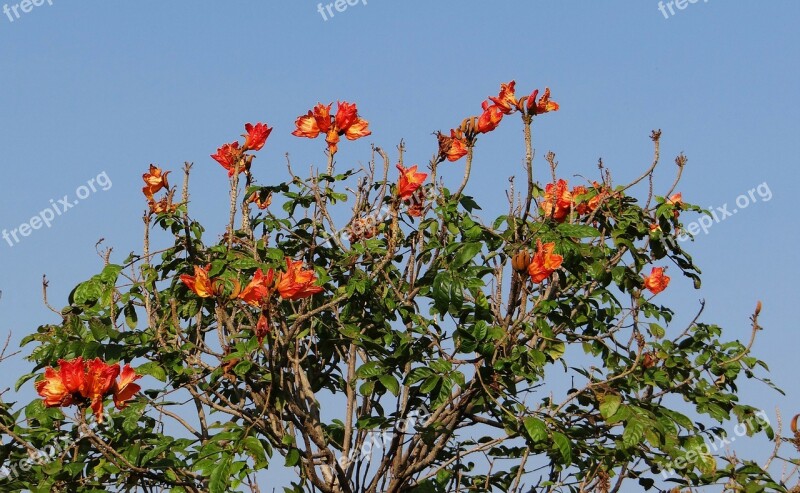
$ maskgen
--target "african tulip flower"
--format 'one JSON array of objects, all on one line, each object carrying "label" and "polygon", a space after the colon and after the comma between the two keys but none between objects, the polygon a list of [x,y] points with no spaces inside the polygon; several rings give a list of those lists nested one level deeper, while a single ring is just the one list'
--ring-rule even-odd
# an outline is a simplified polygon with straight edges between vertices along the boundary
[{"label": "african tulip flower", "polygon": [[291,134],[300,137],[315,138],[321,134],[325,134],[330,154],[334,154],[338,149],[338,143],[342,134],[349,140],[354,140],[371,134],[367,121],[359,117],[356,104],[345,102],[337,102],[337,113],[332,117],[330,113],[332,103],[326,106],[320,103],[306,114],[298,117],[295,122],[296,128]]},{"label": "african tulip flower", "polygon": [[292,134],[299,137],[316,138],[320,133],[327,133],[331,127],[331,120],[330,111],[332,104],[326,106],[320,103],[312,110],[309,110],[308,114],[299,116],[295,121],[296,129]]},{"label": "african tulip flower", "polygon": [[573,204],[573,199],[565,180],[559,179],[556,184],[550,183],[545,186],[545,198],[541,205],[545,216],[549,218],[551,217],[558,222],[563,222],[567,217]]},{"label": "african tulip flower", "polygon": [[99,424],[103,420],[103,399],[111,393],[114,397],[115,404],[120,410],[140,389],[139,385],[132,383],[140,377],[127,363],[122,370],[120,381],[116,383],[116,379],[120,374],[120,368],[118,364],[108,364],[98,358],[86,362],[81,356],[70,361],[58,360],[58,370],[48,367],[45,371],[44,378],[35,384],[36,391],[43,397],[45,407],[63,407],[72,405],[89,403]]},{"label": "african tulip flower", "polygon": [[84,362],[82,356],[72,360],[58,360],[59,370],[49,367],[45,370],[44,379],[36,382],[35,387],[37,391],[43,398],[46,407],[53,407],[68,406],[74,403],[75,400],[81,398],[81,391],[83,387],[84,373]]},{"label": "african tulip flower", "polygon": [[674,194],[668,198],[667,198],[665,202],[674,206],[676,208],[673,212],[674,217],[677,218],[679,215],[682,208],[683,203],[682,197],[682,193],[678,193]]},{"label": "african tulip flower", "polygon": [[271,268],[266,274],[266,276],[260,268],[255,272],[253,279],[242,291],[238,297],[247,303],[253,306],[259,306],[268,298],[272,291],[274,284],[274,272]]},{"label": "african tulip flower", "polygon": [[257,321],[255,332],[259,344],[261,344],[266,335],[269,331],[269,320],[267,316],[266,317],[263,311],[262,311]]},{"label": "african tulip flower", "polygon": [[547,278],[556,270],[561,266],[563,259],[561,255],[554,254],[555,243],[552,242],[543,244],[537,238],[537,250],[531,258],[528,267],[528,272],[531,278],[534,283],[540,283]]},{"label": "african tulip flower", "polygon": [[264,200],[261,200],[259,192],[255,192],[249,197],[249,202],[254,203],[258,208],[263,210],[267,208],[271,205],[272,201],[272,195],[270,192]]},{"label": "african tulip flower", "polygon": [[323,286],[317,286],[313,284],[317,281],[316,273],[312,270],[303,269],[303,261],[294,261],[287,256],[286,261],[287,271],[284,273],[279,274],[276,288],[282,298],[290,300],[295,300],[311,296],[324,290]]},{"label": "african tulip flower", "polygon": [[154,200],[150,200],[148,203],[149,209],[151,214],[173,213],[177,210],[178,204],[172,204],[168,199],[168,197],[164,197],[157,202]]},{"label": "african tulip flower", "polygon": [[146,185],[142,190],[145,196],[149,201],[153,200],[153,195],[163,188],[169,189],[169,185],[167,180],[167,176],[170,172],[164,172],[159,168],[152,164],[149,167],[149,172],[143,174],[143,179]]},{"label": "african tulip flower", "polygon": [[398,185],[397,192],[399,197],[403,200],[409,199],[422,184],[428,175],[424,173],[417,172],[417,165],[414,165],[409,168],[405,168],[400,164],[395,165],[400,172],[400,177],[398,181]]},{"label": "african tulip flower", "polygon": [[246,150],[258,151],[263,148],[266,141],[272,130],[272,129],[265,124],[260,122],[253,125],[250,123],[245,124],[246,135],[244,135],[245,141],[243,149]]},{"label": "african tulip flower", "polygon": [[[236,142],[225,144],[217,149],[217,153],[210,156],[228,171],[228,176],[232,178],[237,163],[243,156],[242,150],[239,146],[239,141],[234,141]],[[245,171],[246,168],[246,164],[240,166],[239,172]]]},{"label": "african tulip flower", "polygon": [[511,114],[515,109],[518,102],[515,96],[515,81],[513,80],[507,84],[501,83],[500,91],[498,96],[488,98],[506,115]]},{"label": "african tulip flower", "polygon": [[102,423],[103,407],[103,399],[112,389],[115,384],[115,381],[120,372],[119,364],[109,365],[98,358],[96,358],[86,363],[87,370],[81,393],[84,397],[90,401],[90,406],[94,413],[98,423]]},{"label": "african tulip flower", "polygon": [[212,283],[208,276],[211,266],[209,263],[205,268],[194,266],[195,275],[191,276],[187,274],[182,274],[179,279],[196,294],[202,298],[212,297],[214,294],[214,288]]},{"label": "african tulip flower", "polygon": [[532,115],[536,115],[559,110],[559,104],[550,100],[550,89],[546,88],[544,93],[537,103],[536,99],[539,91],[535,90],[527,99],[527,105],[528,113]]},{"label": "african tulip flower", "polygon": [[486,100],[482,104],[483,112],[478,120],[477,129],[479,133],[486,133],[495,129],[496,129],[503,117],[503,110],[497,105],[490,105]]},{"label": "african tulip flower", "polygon": [[666,289],[670,281],[670,277],[664,275],[664,267],[653,267],[650,275],[644,277],[644,286],[655,295]]},{"label": "african tulip flower", "polygon": [[440,132],[437,133],[437,137],[439,142],[439,162],[443,161],[446,159],[452,162],[455,162],[468,153],[467,145],[465,141],[457,135],[455,130],[451,129],[450,138]]},{"label": "african tulip flower", "polygon": [[113,392],[113,397],[115,405],[117,409],[122,409],[127,406],[127,402],[142,388],[138,384],[132,383],[137,380],[143,377],[138,374],[131,368],[129,364],[126,364],[121,371],[119,381],[114,385]]}]

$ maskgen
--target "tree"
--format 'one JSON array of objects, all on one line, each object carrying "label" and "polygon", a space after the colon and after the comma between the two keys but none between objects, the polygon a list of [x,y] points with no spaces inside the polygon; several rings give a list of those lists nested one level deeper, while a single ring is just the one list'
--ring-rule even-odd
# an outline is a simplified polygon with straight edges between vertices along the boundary
[{"label": "tree", "polygon": [[[675,184],[662,197],[653,193],[661,131],[652,132],[653,164],[634,182],[616,186],[600,161],[597,180],[572,187],[559,176],[555,154],[546,154],[547,170],[533,166],[532,123],[558,107],[547,91],[517,98],[513,80],[449,134],[437,133],[438,146],[425,173],[407,164],[402,142],[393,159],[384,148],[374,147],[368,168],[335,172],[335,159],[342,136],[351,141],[371,134],[355,104],[319,105],[296,119],[296,137],[326,137],[326,170],[301,179],[288,164],[289,181],[265,186],[255,184],[253,162],[273,130],[264,123],[246,124],[245,142],[224,144],[213,156],[230,177],[230,220],[220,241],[206,242],[203,226],[190,216],[189,164],[184,165],[182,193],[168,183],[169,172],[153,165],[144,176],[147,203],[143,252],[112,264],[110,250],[104,251],[102,272],[74,288],[57,324],[45,325],[24,340],[36,371],[19,379],[18,387],[32,381],[42,398],[18,410],[5,403],[0,423],[6,491],[157,491],[190,492],[259,491],[257,473],[276,459],[298,472],[291,491],[352,492],[549,491],[613,492],[632,482],[647,490],[666,476],[680,485],[722,484],[745,491],[788,491],[785,483],[754,462],[720,455],[705,442],[723,439],[734,424],[746,435],[761,433],[782,444],[762,410],[739,402],[737,392],[741,377],[754,378],[766,365],[750,354],[751,344],[724,340],[719,326],[693,321],[683,328],[670,327],[674,311],[656,301],[673,277],[683,275],[700,285],[700,271],[676,240],[684,211],[703,212],[674,193],[687,158],[677,156]],[[515,113],[522,118],[525,172],[520,193],[512,179],[507,213],[486,224],[477,214],[481,207],[466,193],[478,141]],[[463,180],[452,191],[437,173],[446,162],[464,163]],[[751,319],[753,340],[759,330],[760,302]],[[643,202],[632,195],[643,188],[647,194]],[[150,246],[169,237],[163,249]]]}]

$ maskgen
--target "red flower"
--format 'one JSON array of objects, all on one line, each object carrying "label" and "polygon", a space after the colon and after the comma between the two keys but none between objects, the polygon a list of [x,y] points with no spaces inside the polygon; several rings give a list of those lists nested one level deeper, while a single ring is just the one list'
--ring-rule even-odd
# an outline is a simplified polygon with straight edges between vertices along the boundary
[{"label": "red flower", "polygon": [[258,319],[255,331],[256,336],[259,344],[262,344],[264,339],[266,335],[270,330],[269,319],[262,311]]},{"label": "red flower", "polygon": [[513,80],[507,84],[501,83],[500,91],[498,96],[488,98],[506,115],[510,114],[517,108],[515,108],[518,102],[515,96],[515,81]]},{"label": "red flower", "polygon": [[338,102],[336,115],[331,118],[330,111],[332,103],[326,106],[320,103],[306,114],[299,116],[295,122],[296,128],[291,134],[300,137],[315,138],[324,132],[329,150],[331,154],[337,153],[340,136],[344,135],[349,140],[354,140],[371,134],[367,121],[359,117],[356,104],[344,102]]},{"label": "red flower", "polygon": [[422,184],[428,175],[424,173],[417,172],[417,164],[409,168],[406,168],[399,164],[395,165],[400,172],[400,177],[398,181],[398,185],[397,192],[399,197],[404,200],[408,200]]},{"label": "red flower", "polygon": [[45,369],[44,379],[36,382],[35,387],[37,391],[43,398],[45,407],[56,407],[72,405],[76,399],[80,400],[84,376],[84,364],[82,356],[69,361],[58,359],[59,370],[49,367]]},{"label": "red flower", "polygon": [[211,266],[209,263],[205,268],[194,266],[195,275],[191,276],[187,274],[182,274],[179,279],[196,294],[202,298],[212,297],[214,294],[214,288],[212,283],[208,276]]},{"label": "red flower", "polygon": [[446,159],[452,162],[455,162],[468,153],[467,144],[463,139],[458,137],[455,130],[451,129],[450,138],[439,132],[436,134],[439,142],[439,161],[442,161]]},{"label": "red flower", "polygon": [[90,406],[94,413],[98,423],[102,423],[103,407],[103,398],[110,392],[120,371],[119,365],[109,365],[98,358],[87,363],[87,373],[83,382],[82,395],[90,401]]},{"label": "red flower", "polygon": [[274,286],[274,272],[271,268],[265,276],[260,267],[255,273],[253,278],[249,284],[241,292],[238,297],[247,303],[253,306],[260,306],[270,295]]},{"label": "red flower", "polygon": [[44,379],[36,382],[35,387],[37,391],[43,398],[45,407],[63,407],[78,403],[84,403],[88,402],[97,419],[98,423],[102,423],[104,398],[110,394],[114,396],[115,405],[120,409],[139,391],[140,387],[132,382],[141,377],[127,363],[123,369],[120,381],[116,383],[116,379],[120,374],[120,368],[118,364],[108,364],[98,358],[85,362],[81,356],[70,361],[58,360],[59,370],[49,367],[45,370]]},{"label": "red flower", "polygon": [[478,120],[477,129],[479,133],[486,133],[495,129],[496,129],[503,117],[503,112],[501,107],[497,105],[490,105],[486,100],[482,104],[483,112]]},{"label": "red flower", "polygon": [[[217,153],[210,156],[214,159],[228,171],[228,176],[232,178],[237,163],[243,156],[243,150],[239,146],[239,141],[234,141],[236,142],[225,144],[217,149]],[[240,166],[239,172],[243,172],[247,168],[246,164]]]},{"label": "red flower", "polygon": [[169,185],[167,180],[167,176],[170,172],[168,171],[163,174],[161,169],[152,164],[150,164],[148,173],[143,174],[143,179],[146,184],[142,190],[148,201],[153,201],[153,195],[163,188],[169,189]]},{"label": "red flower", "polygon": [[324,287],[313,285],[317,280],[316,273],[312,270],[303,269],[303,261],[294,261],[290,258],[286,257],[287,272],[279,274],[276,288],[282,298],[290,300],[295,300],[307,297],[323,291]]},{"label": "red flower", "polygon": [[534,283],[540,283],[547,278],[556,270],[561,266],[563,259],[561,255],[554,254],[555,244],[552,242],[543,244],[537,238],[537,249],[532,257],[528,268],[528,272],[531,278]]},{"label": "red flower", "polygon": [[572,195],[568,189],[567,181],[559,179],[556,184],[550,183],[546,185],[545,192],[545,198],[541,205],[544,215],[549,218],[551,217],[558,222],[563,222],[567,217],[573,204]]},{"label": "red flower", "polygon": [[550,92],[549,88],[546,88],[544,93],[537,103],[536,99],[539,92],[538,89],[533,91],[533,93],[527,98],[527,108],[529,114],[536,115],[559,110],[559,104],[550,100]]},{"label": "red flower", "polygon": [[131,368],[129,364],[126,364],[122,369],[119,382],[116,383],[113,390],[113,397],[115,405],[117,409],[122,409],[127,406],[127,402],[142,388],[138,384],[132,383],[137,380],[143,377],[138,374]]},{"label": "red flower", "polygon": [[644,277],[644,286],[655,295],[663,291],[668,285],[670,281],[670,277],[664,275],[664,267],[653,267],[650,275]]},{"label": "red flower", "polygon": [[245,125],[246,135],[244,135],[245,141],[243,150],[249,150],[258,151],[263,148],[266,141],[272,130],[273,129],[262,123],[258,123],[254,125],[247,123]]}]

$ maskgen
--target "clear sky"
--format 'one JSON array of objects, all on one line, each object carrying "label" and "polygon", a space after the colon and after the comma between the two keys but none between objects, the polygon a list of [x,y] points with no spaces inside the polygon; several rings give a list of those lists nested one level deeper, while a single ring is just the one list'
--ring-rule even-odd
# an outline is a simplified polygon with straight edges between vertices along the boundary
[{"label": "clear sky", "polygon": [[[799,412],[800,383],[797,378],[798,224],[796,217],[798,106],[800,3],[790,0],[755,1],[705,0],[661,12],[656,0],[609,1],[605,2],[370,0],[323,17],[314,0],[125,2],[49,0],[16,18],[12,0],[8,15],[0,13],[0,163],[3,171],[0,228],[12,230],[64,196],[87,195],[77,205],[12,245],[0,239],[0,336],[11,332],[14,343],[41,324],[58,321],[41,303],[41,275],[49,275],[51,304],[62,307],[71,288],[100,270],[94,244],[102,237],[118,262],[141,245],[143,202],[141,176],[151,162],[178,171],[183,161],[194,161],[192,213],[220,233],[227,213],[227,178],[210,156],[217,146],[238,137],[245,121],[265,121],[276,128],[253,166],[260,183],[287,179],[284,152],[290,152],[295,170],[323,164],[323,142],[292,138],[293,120],[319,101],[354,100],[373,131],[371,138],[341,144],[339,169],[367,161],[370,141],[391,150],[403,138],[408,146],[407,160],[424,165],[437,146],[431,132],[452,128],[466,116],[479,113],[481,101],[498,90],[499,83],[515,79],[521,94],[549,85],[562,110],[538,119],[534,129],[537,173],[545,173],[542,156],[550,149],[558,154],[561,177],[593,176],[601,156],[618,184],[631,180],[649,165],[652,155],[649,131],[661,128],[663,165],[655,190],[664,193],[672,182],[673,157],[683,150],[689,159],[680,188],[685,201],[738,211],[699,235],[688,248],[703,271],[704,287],[696,292],[688,281],[676,278],[662,299],[678,310],[677,321],[689,321],[702,298],[708,302],[702,320],[726,327],[728,338],[748,339],[749,317],[758,299],[764,302],[755,354],[770,363],[772,379],[788,393],[785,398],[752,380],[741,387],[746,401],[772,412],[779,405],[787,416]],[[508,176],[521,172],[522,148],[516,117],[478,144],[471,192],[491,218],[503,212]],[[12,386],[25,364],[4,364],[2,386]],[[463,160],[445,172],[445,180],[459,180]],[[754,188],[746,206],[737,208],[736,199]],[[77,190],[94,177],[97,191]]]}]

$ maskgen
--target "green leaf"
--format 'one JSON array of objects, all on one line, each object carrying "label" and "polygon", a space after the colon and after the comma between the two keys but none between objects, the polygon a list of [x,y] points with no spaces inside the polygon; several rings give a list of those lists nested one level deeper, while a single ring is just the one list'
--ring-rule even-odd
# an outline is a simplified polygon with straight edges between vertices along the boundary
[{"label": "green leaf", "polygon": [[232,462],[232,458],[228,456],[224,456],[223,458],[212,470],[209,481],[209,489],[210,493],[225,493],[227,489],[231,466]]},{"label": "green leaf", "polygon": [[126,323],[130,329],[135,329],[137,325],[138,321],[138,317],[136,313],[134,305],[130,302],[125,305],[124,312]]},{"label": "green leaf", "polygon": [[399,393],[400,387],[399,383],[394,376],[390,375],[380,375],[379,380],[393,395],[397,396]]},{"label": "green leaf", "polygon": [[621,396],[613,394],[608,394],[607,393],[600,404],[600,412],[604,419],[607,419],[615,414],[619,408],[622,400]]},{"label": "green leaf", "polygon": [[600,236],[600,232],[595,228],[587,225],[563,223],[558,225],[557,230],[562,236],[573,238],[591,238]]},{"label": "green leaf", "polygon": [[292,448],[287,454],[285,461],[285,467],[293,467],[299,463],[301,457],[300,452],[297,448]]},{"label": "green leaf", "polygon": [[157,379],[162,382],[166,382],[166,372],[162,366],[158,363],[154,362],[148,362],[136,368],[136,373],[143,375],[149,375]]},{"label": "green leaf", "polygon": [[572,458],[571,444],[567,436],[559,432],[553,432],[553,441],[560,453],[563,458],[566,465],[570,465]]},{"label": "green leaf", "polygon": [[540,442],[545,440],[548,436],[546,424],[540,419],[533,417],[526,417],[523,421],[524,426],[530,439],[534,442]]},{"label": "green leaf", "polygon": [[622,438],[623,444],[627,447],[632,448],[638,445],[643,440],[646,425],[640,419],[633,417],[626,423]]}]

